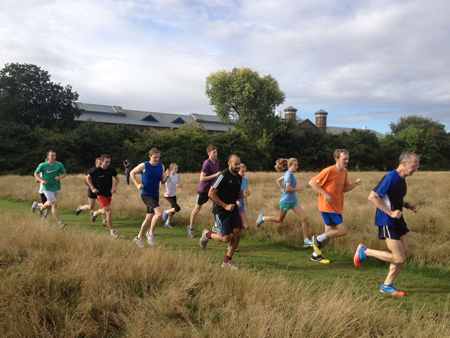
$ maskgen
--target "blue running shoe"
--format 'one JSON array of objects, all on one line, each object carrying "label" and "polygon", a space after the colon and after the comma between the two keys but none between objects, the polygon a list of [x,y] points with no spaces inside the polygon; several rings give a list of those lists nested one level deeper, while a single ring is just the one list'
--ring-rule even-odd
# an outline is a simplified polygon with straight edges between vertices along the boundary
[{"label": "blue running shoe", "polygon": [[393,288],[393,284],[389,284],[389,285],[382,284],[381,287],[380,292],[384,293],[388,293],[402,297],[406,296],[405,295],[405,293],[397,290],[394,286]]},{"label": "blue running shoe", "polygon": [[164,227],[167,228],[173,228],[173,227],[169,221],[167,221],[166,223],[165,221]]},{"label": "blue running shoe", "polygon": [[168,214],[166,209],[165,211],[164,209],[162,218],[164,222],[167,222],[169,214],[169,212]]},{"label": "blue running shoe", "polygon": [[354,256],[354,263],[357,268],[361,267],[360,266],[360,263],[368,258],[365,252],[367,248],[365,245],[361,244],[358,247]]},{"label": "blue running shoe", "polygon": [[264,216],[263,214],[259,214],[258,218],[256,222],[256,226],[259,227],[260,227],[260,225],[264,223],[264,219],[263,221]]}]

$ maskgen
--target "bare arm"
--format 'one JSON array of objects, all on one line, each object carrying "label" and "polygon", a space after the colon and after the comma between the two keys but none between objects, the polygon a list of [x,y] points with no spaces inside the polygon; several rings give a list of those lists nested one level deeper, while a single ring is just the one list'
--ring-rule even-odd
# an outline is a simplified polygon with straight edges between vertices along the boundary
[{"label": "bare arm", "polygon": [[113,178],[115,178],[115,181],[113,186],[111,190],[111,193],[115,193],[118,185],[120,182],[120,180],[118,175],[117,175]]},{"label": "bare arm", "polygon": [[168,179],[170,175],[170,171],[168,168],[165,172],[164,169],[164,165],[163,168],[163,173],[161,177],[161,182],[159,182],[165,184]]},{"label": "bare arm", "polygon": [[94,194],[97,194],[99,191],[93,186],[92,177],[89,175],[87,175],[86,178],[87,184],[88,182],[89,187]]},{"label": "bare arm", "polygon": [[402,215],[402,211],[398,210],[393,211],[386,207],[377,193],[373,191],[372,190],[368,198],[370,202],[376,206],[379,209],[385,213],[389,216],[393,218],[400,218]]},{"label": "bare arm", "polygon": [[299,188],[291,188],[291,182],[289,181],[287,182],[286,183],[286,192],[293,192],[300,191],[304,190],[304,187],[302,186],[297,187]]},{"label": "bare arm", "polygon": [[63,173],[65,174],[62,174],[58,176],[57,176],[54,178],[58,181],[66,177],[67,175],[67,173]]},{"label": "bare arm", "polygon": [[357,179],[357,180],[353,182],[349,185],[345,186],[343,190],[344,193],[350,191],[358,185],[361,185],[362,182],[361,179]]},{"label": "bare arm", "polygon": [[142,182],[141,184],[138,183],[136,178],[136,174],[142,173],[145,169],[145,163],[141,163],[130,172],[130,176],[133,182],[137,188],[138,190],[142,190],[144,186],[143,186]]},{"label": "bare arm", "polygon": [[89,183],[88,185],[86,175],[83,179],[84,184],[89,187]]},{"label": "bare arm", "polygon": [[309,182],[309,185],[317,192],[321,194],[325,197],[326,202],[330,203],[332,200],[331,196],[324,190],[315,182],[314,182],[312,178]]},{"label": "bare arm", "polygon": [[201,182],[205,182],[215,179],[220,173],[220,171],[212,175],[208,176],[205,174],[207,173],[201,172],[200,179]]},{"label": "bare arm", "polygon": [[34,172],[34,176],[36,181],[43,184],[44,185],[45,185],[48,183],[42,179],[39,175],[38,173]]},{"label": "bare arm", "polygon": [[284,176],[281,176],[281,177],[276,180],[276,181],[282,192],[284,191],[284,184],[282,184],[283,179],[284,181]]}]

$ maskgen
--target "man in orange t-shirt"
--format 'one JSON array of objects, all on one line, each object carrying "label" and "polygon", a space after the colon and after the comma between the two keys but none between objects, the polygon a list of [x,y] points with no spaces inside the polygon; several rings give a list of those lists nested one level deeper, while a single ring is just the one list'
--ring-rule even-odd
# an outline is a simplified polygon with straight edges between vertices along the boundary
[{"label": "man in orange t-shirt", "polygon": [[328,264],[329,260],[323,259],[321,249],[327,245],[329,239],[347,235],[348,229],[342,219],[344,200],[344,193],[350,191],[357,185],[361,185],[361,178],[351,183],[347,179],[347,167],[349,160],[349,152],[344,149],[337,149],[334,153],[335,165],[325,168],[316,176],[310,180],[309,184],[313,189],[319,193],[318,204],[326,225],[324,234],[317,236],[313,236],[313,244],[314,252],[311,258],[312,261]]}]

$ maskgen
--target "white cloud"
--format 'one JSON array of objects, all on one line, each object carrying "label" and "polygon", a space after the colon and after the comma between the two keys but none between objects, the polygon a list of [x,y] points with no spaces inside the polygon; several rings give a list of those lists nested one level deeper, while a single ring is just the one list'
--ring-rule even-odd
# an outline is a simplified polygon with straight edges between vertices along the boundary
[{"label": "white cloud", "polygon": [[274,1],[254,1],[110,0],[106,1],[44,0],[5,0],[0,3],[0,63],[33,63],[49,71],[54,81],[72,85],[79,94],[82,102],[120,105],[125,108],[173,113],[213,113],[204,94],[206,76],[217,70],[244,66],[275,77],[286,94],[286,101],[280,109],[291,105],[297,108],[300,117],[314,119],[314,112],[322,108],[329,112],[329,120],[349,127],[360,122],[379,126],[381,133],[389,130],[387,121],[395,121],[402,115],[419,114],[439,120],[449,126],[450,89],[448,59],[450,25],[446,15],[450,10],[450,2],[438,0],[429,3],[422,0],[402,1],[363,1],[320,0],[312,2],[288,0]]}]

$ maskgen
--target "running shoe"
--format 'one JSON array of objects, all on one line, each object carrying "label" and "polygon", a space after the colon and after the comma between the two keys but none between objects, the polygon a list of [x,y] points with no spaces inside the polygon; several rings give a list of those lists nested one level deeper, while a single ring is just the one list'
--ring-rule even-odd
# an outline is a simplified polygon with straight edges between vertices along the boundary
[{"label": "running shoe", "polygon": [[317,240],[317,236],[313,236],[312,239],[313,244],[313,248],[316,254],[320,256],[322,254],[321,249],[322,243]]},{"label": "running shoe", "polygon": [[117,239],[118,237],[117,233],[114,231],[111,233],[111,239]]},{"label": "running shoe", "polygon": [[34,213],[38,207],[38,202],[34,201],[32,204],[31,209],[32,212]]},{"label": "running shoe", "polygon": [[389,284],[389,285],[382,284],[380,290],[380,292],[385,293],[389,293],[397,296],[404,297],[405,295],[405,293],[397,290],[394,286],[393,288],[393,284]]},{"label": "running shoe", "polygon": [[164,209],[162,218],[164,222],[167,222],[169,214],[166,209],[165,211]]},{"label": "running shoe", "polygon": [[264,223],[263,217],[265,216],[263,214],[259,214],[258,219],[256,221],[256,226],[259,227],[260,227],[260,225]]},{"label": "running shoe", "polygon": [[138,247],[143,248],[144,248],[144,244],[143,243],[142,238],[138,238],[138,237],[137,235],[134,239],[134,242]]},{"label": "running shoe", "polygon": [[91,211],[91,221],[94,222],[95,222],[98,215],[94,215],[94,211]]},{"label": "running shoe", "polygon": [[76,208],[75,215],[78,216],[82,211],[82,205],[80,204],[77,209]]},{"label": "running shoe", "polygon": [[365,245],[361,244],[359,244],[359,245],[354,256],[354,263],[357,268],[361,267],[360,266],[360,263],[368,258],[365,252],[367,248]]},{"label": "running shoe", "polygon": [[320,255],[316,256],[312,255],[311,257],[311,261],[316,262],[318,262],[324,264],[329,264],[330,262],[329,260],[325,259]]},{"label": "running shoe", "polygon": [[218,226],[214,225],[213,226],[212,228],[211,231],[212,232],[216,234],[219,234],[220,236],[220,231]]},{"label": "running shoe", "polygon": [[233,270],[239,270],[239,267],[235,266],[233,262],[231,260],[227,262],[224,261],[222,264],[222,267],[225,268],[229,268]]},{"label": "running shoe", "polygon": [[105,220],[103,221],[102,222],[102,226],[104,227],[108,227],[108,224],[106,220]]},{"label": "running shoe", "polygon": [[42,220],[49,222],[49,220],[47,216],[48,215],[43,215],[42,218]]},{"label": "running shoe", "polygon": [[43,215],[43,214],[40,209],[38,206],[37,211],[38,216],[42,217]]},{"label": "running shoe", "polygon": [[313,243],[311,239],[308,238],[304,240],[303,245],[304,248],[308,248],[313,247]]},{"label": "running shoe", "polygon": [[164,225],[165,228],[173,228],[173,227],[169,221],[166,221]]},{"label": "running shoe", "polygon": [[199,241],[199,243],[200,247],[204,250],[205,249],[207,244],[209,240],[207,236],[206,235],[209,231],[208,229],[204,229],[202,233],[202,235]]},{"label": "running shoe", "polygon": [[195,229],[190,229],[188,225],[187,229],[188,231],[188,237],[193,238],[195,237],[194,230]]},{"label": "running shoe", "polygon": [[61,229],[66,228],[64,227],[68,224],[66,223],[65,223],[61,221],[60,220],[59,225]]},{"label": "running shoe", "polygon": [[147,232],[146,235],[148,243],[151,246],[155,246],[155,243],[154,234],[149,234],[151,233]]}]

